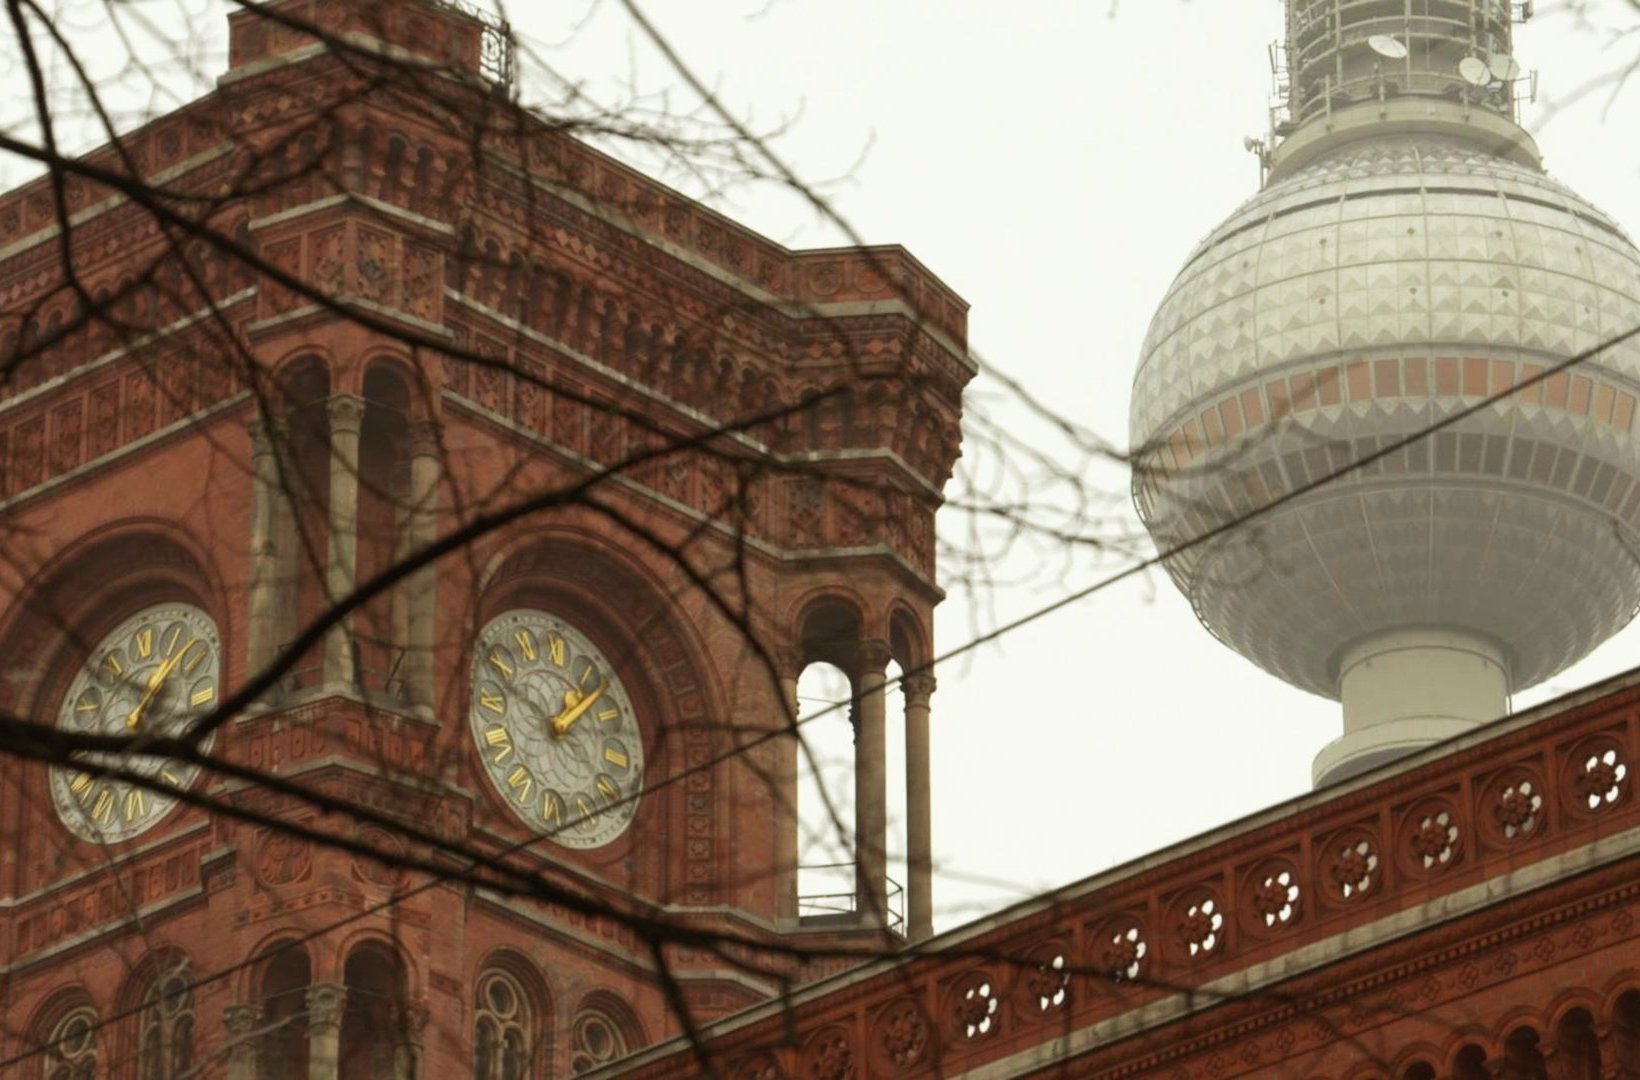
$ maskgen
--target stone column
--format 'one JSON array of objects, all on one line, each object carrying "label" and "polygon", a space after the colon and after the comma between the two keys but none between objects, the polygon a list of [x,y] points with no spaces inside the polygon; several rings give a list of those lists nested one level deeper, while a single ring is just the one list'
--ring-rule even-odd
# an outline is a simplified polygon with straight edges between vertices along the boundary
[{"label": "stone column", "polygon": [[[351,594],[356,586],[356,571],[359,450],[364,404],[358,397],[338,394],[326,401],[330,440],[329,533],[326,572],[326,590],[329,600],[333,603]],[[349,615],[326,636],[324,652],[324,681],[327,687],[355,686],[357,682],[351,630],[353,621]]]},{"label": "stone column", "polygon": [[773,852],[776,889],[776,917],[783,920],[795,920],[799,917],[798,892],[799,860],[798,769],[800,733],[792,726],[796,722],[798,703],[797,697],[800,659],[794,656],[781,657],[782,671],[778,679],[781,696],[781,710],[775,722],[791,734],[778,735],[771,742],[772,747],[770,777],[775,832]]},{"label": "stone column", "polygon": [[[406,701],[416,712],[431,718],[434,705],[434,657],[437,623],[437,568],[431,565],[416,571],[405,580],[402,591],[405,599],[406,625],[404,672]],[[410,462],[409,488],[402,549],[405,555],[423,549],[435,538],[437,525],[438,490],[441,474],[439,430],[435,421],[425,420],[411,424],[408,431]]]},{"label": "stone column", "polygon": [[935,678],[928,673],[903,677],[902,687],[905,697],[905,744],[907,827],[907,937],[915,943],[932,935],[931,787],[929,737],[930,697],[935,688]]},{"label": "stone column", "polygon": [[227,1005],[223,1014],[225,1026],[228,1030],[228,1040],[226,1048],[226,1080],[257,1080],[257,1053],[256,1030],[261,1020],[261,1006],[253,1004]]},{"label": "stone column", "polygon": [[406,1005],[400,1017],[399,1040],[395,1047],[394,1080],[416,1080],[420,1077],[424,1031],[429,1018],[429,1009],[419,1005]]},{"label": "stone column", "polygon": [[857,703],[855,741],[856,803],[855,809],[857,910],[863,925],[887,926],[886,845],[886,746],[885,669],[891,657],[887,647],[879,642],[861,643],[855,677],[855,691]]},{"label": "stone column", "polygon": [[341,1025],[346,1002],[347,988],[340,983],[314,983],[308,987],[305,1000],[308,1014],[309,1048],[309,1080],[338,1080]]},{"label": "stone column", "polygon": [[248,423],[252,454],[252,490],[250,556],[247,592],[248,617],[246,671],[253,676],[267,667],[280,646],[278,618],[281,607],[279,592],[280,575],[277,510],[282,502],[279,497],[280,479],[275,447],[276,434],[267,419],[259,415]]},{"label": "stone column", "polygon": [[1629,1066],[1629,1056],[1635,1048],[1635,1040],[1631,1031],[1620,1022],[1601,1022],[1597,1020],[1593,1028],[1594,1038],[1599,1048],[1602,1080],[1635,1080],[1640,1077],[1640,1070]]}]

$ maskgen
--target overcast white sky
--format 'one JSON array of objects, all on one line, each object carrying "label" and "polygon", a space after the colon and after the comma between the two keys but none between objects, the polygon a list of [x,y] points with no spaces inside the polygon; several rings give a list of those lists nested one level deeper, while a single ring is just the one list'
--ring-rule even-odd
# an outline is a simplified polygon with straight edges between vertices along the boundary
[{"label": "overcast white sky", "polygon": [[[1270,78],[1265,47],[1282,32],[1280,0],[648,0],[645,10],[729,106],[762,126],[796,117],[777,146],[807,179],[848,178],[827,188],[836,207],[869,243],[901,243],[971,302],[971,345],[983,358],[1118,446],[1126,446],[1128,390],[1149,317],[1192,246],[1258,186],[1258,168],[1241,139],[1265,133]],[[937,926],[946,929],[1005,902],[1075,880],[1307,790],[1311,757],[1339,731],[1338,705],[1288,688],[1213,641],[1167,579],[1155,575],[1102,593],[941,668],[933,713]],[[507,14],[560,73],[608,92],[615,78],[688,102],[663,62],[644,45],[615,0],[512,0]],[[1640,229],[1640,84],[1603,117],[1600,93],[1550,118],[1540,105],[1527,117],[1551,171],[1630,227]],[[1542,100],[1560,100],[1619,61],[1596,32],[1578,29],[1562,4],[1547,0],[1517,38],[1517,56],[1542,72]],[[1083,562],[1068,573],[991,594],[982,609],[957,592],[942,606],[937,645],[943,650],[1089,583],[1118,564]],[[843,238],[789,196],[742,188],[718,208],[790,246],[836,245]],[[1632,628],[1577,667],[1516,700],[1527,705],[1640,663],[1640,633]],[[214,0],[181,0],[207,33],[200,75],[221,71],[225,7]],[[1595,11],[1617,26],[1635,18],[1625,0],[1594,0]],[[1102,479],[1110,493],[1125,493],[1127,476],[1113,469]],[[141,7],[175,15],[177,0],[145,0]],[[96,11],[88,0],[60,0],[67,9]],[[1125,496],[1114,505],[1136,525]],[[17,74],[0,54],[0,77]]]},{"label": "overcast white sky", "polygon": [[[1258,186],[1258,168],[1241,139],[1264,134],[1270,79],[1265,47],[1282,33],[1280,0],[1048,0],[1003,4],[994,0],[651,2],[648,14],[733,107],[765,121],[796,114],[796,127],[778,145],[808,178],[851,177],[832,191],[835,206],[870,243],[903,243],[971,303],[971,344],[984,359],[1023,381],[1035,394],[1125,447],[1129,388],[1149,317],[1192,246]],[[943,930],[1004,902],[1085,876],[1308,790],[1311,757],[1340,731],[1338,705],[1286,687],[1211,639],[1166,578],[1152,577],[1096,596],[940,670],[933,714],[937,923]],[[1603,118],[1601,94],[1551,118],[1539,107],[1527,117],[1551,171],[1632,228],[1640,228],[1640,85]],[[1597,34],[1579,30],[1561,4],[1545,3],[1517,36],[1517,56],[1542,72],[1540,100],[1559,100],[1617,61]],[[569,43],[547,55],[589,79],[588,59],[603,54],[649,89],[670,81],[610,0],[603,0]],[[975,623],[1015,616],[1095,579],[1090,565],[1066,579],[1002,593],[978,616],[959,593],[942,605],[938,645],[944,650],[967,640]],[[741,191],[720,207],[791,246],[834,244],[840,239],[790,200]],[[1640,632],[1631,631],[1516,703],[1530,704],[1640,663]],[[510,9],[525,33],[562,41],[589,6],[585,1]],[[1634,15],[1622,0],[1594,5],[1614,24]]]}]

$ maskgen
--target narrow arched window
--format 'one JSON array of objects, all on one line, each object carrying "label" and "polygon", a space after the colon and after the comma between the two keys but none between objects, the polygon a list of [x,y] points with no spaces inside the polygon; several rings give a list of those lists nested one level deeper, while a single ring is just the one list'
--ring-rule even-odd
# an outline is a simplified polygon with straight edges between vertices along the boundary
[{"label": "narrow arched window", "polygon": [[398,1073],[398,1063],[407,1049],[404,1024],[406,999],[404,967],[397,954],[380,944],[368,942],[355,947],[348,956],[344,966],[346,1001],[340,1029],[337,1074],[342,1080],[392,1080]]},{"label": "narrow arched window", "polygon": [[192,993],[185,978],[178,971],[161,975],[152,980],[145,994],[139,1018],[138,1080],[176,1080],[189,1074],[193,1064],[192,1047],[195,1017]]},{"label": "narrow arched window", "polygon": [[628,1034],[629,1021],[624,1024],[613,1008],[600,1002],[584,1006],[573,1021],[571,1067],[575,1074],[585,1073],[626,1056],[632,1050],[632,1042]]},{"label": "narrow arched window", "polygon": [[99,1021],[96,1011],[87,1004],[68,1011],[53,1027],[47,1041],[46,1063],[44,1073],[46,1080],[91,1080],[98,1071],[97,1033]]},{"label": "narrow arched window", "polygon": [[482,974],[476,988],[473,1080],[522,1080],[528,1073],[532,1052],[530,1033],[533,1029],[529,1000],[522,987],[510,974],[498,969],[489,969]]},{"label": "narrow arched window", "polygon": [[257,1080],[306,1080],[309,1073],[309,1034],[307,1025],[306,998],[311,979],[310,959],[299,949],[286,945],[271,951],[263,967],[260,980],[262,1019],[262,1032],[259,1042],[257,1061]]}]

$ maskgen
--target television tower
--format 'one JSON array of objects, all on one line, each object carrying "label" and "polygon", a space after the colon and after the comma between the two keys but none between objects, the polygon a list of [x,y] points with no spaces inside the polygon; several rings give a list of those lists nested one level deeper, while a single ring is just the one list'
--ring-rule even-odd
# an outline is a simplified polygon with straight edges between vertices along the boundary
[{"label": "television tower", "polygon": [[[1511,694],[1572,664],[1628,622],[1640,601],[1640,342],[1610,346],[1560,372],[1553,368],[1640,324],[1640,254],[1612,220],[1544,172],[1534,140],[1518,125],[1517,108],[1534,81],[1513,58],[1512,33],[1531,6],[1506,0],[1287,0],[1286,42],[1271,49],[1277,91],[1269,140],[1248,141],[1264,163],[1265,184],[1191,254],[1153,318],[1134,383],[1131,418],[1137,509],[1164,552],[1285,497],[1290,501],[1167,560],[1168,570],[1210,632],[1255,663],[1297,687],[1342,701],[1344,732],[1314,762],[1316,785],[1331,783],[1506,714]],[[1306,490],[1329,473],[1433,427],[1496,394],[1504,397],[1353,472]]]}]

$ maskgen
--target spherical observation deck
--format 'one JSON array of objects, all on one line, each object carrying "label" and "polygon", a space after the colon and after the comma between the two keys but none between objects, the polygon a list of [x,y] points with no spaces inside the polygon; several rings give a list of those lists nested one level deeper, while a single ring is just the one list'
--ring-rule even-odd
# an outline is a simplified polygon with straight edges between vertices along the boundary
[{"label": "spherical observation deck", "polygon": [[[1179,273],[1152,322],[1133,390],[1130,434],[1139,455],[1134,494],[1142,516],[1164,552],[1640,324],[1640,254],[1611,220],[1527,161],[1495,155],[1479,140],[1405,129],[1338,144],[1272,182],[1209,236]],[[1248,658],[1297,687],[1337,699],[1344,675],[1379,664],[1378,698],[1396,693],[1393,654],[1409,649],[1446,650],[1427,678],[1435,687],[1469,677],[1497,682],[1499,704],[1490,716],[1432,704],[1420,738],[1393,729],[1397,705],[1360,694],[1355,718],[1346,688],[1344,726],[1387,725],[1317,761],[1317,773],[1334,779],[1501,713],[1507,692],[1536,683],[1578,659],[1628,621],[1640,602],[1640,342],[1630,340],[1385,458],[1167,561],[1168,569],[1210,631]]]}]

